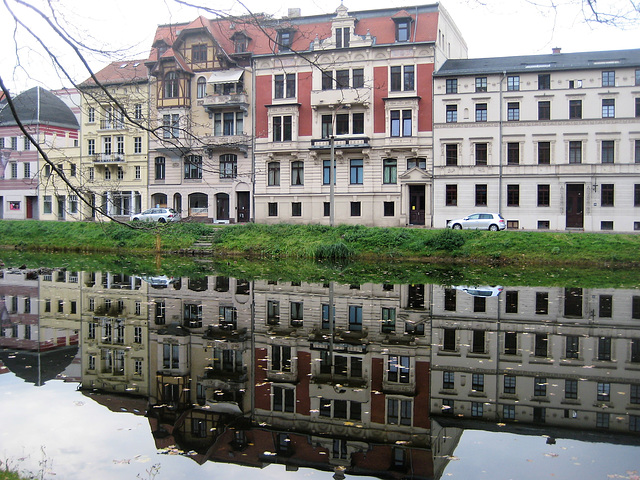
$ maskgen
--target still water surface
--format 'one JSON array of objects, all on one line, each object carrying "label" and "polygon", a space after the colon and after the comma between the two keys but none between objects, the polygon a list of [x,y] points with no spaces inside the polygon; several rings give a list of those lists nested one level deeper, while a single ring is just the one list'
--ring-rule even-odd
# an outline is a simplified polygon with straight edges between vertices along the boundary
[{"label": "still water surface", "polygon": [[105,272],[53,270],[36,272],[6,268],[0,279],[0,461],[52,478],[75,479],[152,478],[342,478],[575,479],[639,478],[640,460],[640,296],[638,290],[547,287],[317,283],[238,279],[219,276],[195,278],[148,277]]}]

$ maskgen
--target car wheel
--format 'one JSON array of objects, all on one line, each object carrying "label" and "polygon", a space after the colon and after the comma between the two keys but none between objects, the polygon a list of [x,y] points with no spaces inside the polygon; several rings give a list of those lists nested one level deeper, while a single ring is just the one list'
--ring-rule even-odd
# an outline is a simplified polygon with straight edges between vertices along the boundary
[{"label": "car wheel", "polygon": [[489,230],[492,231],[498,231],[498,226],[494,224],[493,224],[489,226]]},{"label": "car wheel", "polygon": [[452,229],[457,230],[461,230],[462,228],[462,226],[461,225],[456,223],[452,227]]},{"label": "car wheel", "polygon": [[166,220],[163,218],[159,218],[158,221],[158,223],[166,223]]},{"label": "car wheel", "polygon": [[138,217],[136,217],[131,221],[136,222],[140,221]]}]

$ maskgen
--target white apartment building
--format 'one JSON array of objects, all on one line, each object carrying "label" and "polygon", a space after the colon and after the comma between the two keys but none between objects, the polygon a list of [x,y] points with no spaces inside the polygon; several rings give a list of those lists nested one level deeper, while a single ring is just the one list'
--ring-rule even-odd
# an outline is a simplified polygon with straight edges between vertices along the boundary
[{"label": "white apartment building", "polygon": [[434,74],[434,170],[433,227],[443,228],[448,220],[483,211],[502,213],[509,229],[571,230],[592,231],[610,230],[621,232],[640,230],[640,49],[562,54],[556,48],[553,54],[496,58],[449,60]]}]

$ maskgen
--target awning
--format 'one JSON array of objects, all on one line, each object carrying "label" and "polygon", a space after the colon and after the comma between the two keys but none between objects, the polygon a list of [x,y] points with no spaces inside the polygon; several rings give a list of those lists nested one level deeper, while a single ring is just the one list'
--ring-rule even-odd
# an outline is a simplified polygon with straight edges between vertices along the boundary
[{"label": "awning", "polygon": [[212,73],[208,80],[208,83],[215,84],[229,83],[233,83],[238,82],[244,72],[244,69],[229,69],[227,70],[217,71]]}]

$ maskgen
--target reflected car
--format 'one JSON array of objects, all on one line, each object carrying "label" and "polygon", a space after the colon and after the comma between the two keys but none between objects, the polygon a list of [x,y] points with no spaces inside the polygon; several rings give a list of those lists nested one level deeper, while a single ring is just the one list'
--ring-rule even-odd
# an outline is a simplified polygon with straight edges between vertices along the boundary
[{"label": "reflected car", "polygon": [[496,297],[502,292],[503,288],[502,286],[465,286],[462,285],[458,286],[454,286],[455,289],[462,291],[468,294],[473,296],[484,297]]},{"label": "reflected car", "polygon": [[180,221],[180,214],[176,210],[169,208],[155,207],[136,214],[132,214],[130,217],[130,221],[136,221],[157,222],[162,223]]},{"label": "reflected car", "polygon": [[452,220],[447,223],[447,228],[456,229],[479,229],[495,231],[506,229],[506,223],[503,217],[497,213],[475,213],[463,218]]},{"label": "reflected car", "polygon": [[137,278],[139,278],[148,283],[149,283],[152,288],[159,289],[166,288],[177,281],[173,277],[163,276],[142,276]]}]

